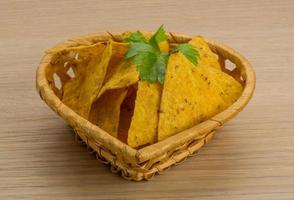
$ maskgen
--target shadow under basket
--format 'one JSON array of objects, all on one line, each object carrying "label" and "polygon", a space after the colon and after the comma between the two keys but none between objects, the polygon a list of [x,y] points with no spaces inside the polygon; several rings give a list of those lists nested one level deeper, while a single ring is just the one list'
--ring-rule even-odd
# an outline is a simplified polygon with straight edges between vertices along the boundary
[{"label": "shadow under basket", "polygon": [[[183,131],[162,141],[137,150],[115,138],[100,128],[77,114],[60,100],[59,95],[62,89],[62,85],[71,78],[66,67],[62,67],[53,74],[48,72],[50,67],[56,67],[57,59],[55,55],[46,54],[43,58],[37,70],[36,79],[37,89],[42,99],[60,116],[73,128],[76,134],[76,140],[86,145],[89,153],[95,154],[96,158],[103,163],[111,165],[111,172],[120,173],[124,179],[139,181],[142,180],[148,180],[156,174],[160,174],[173,165],[177,165],[186,159],[187,157],[195,155],[201,147],[207,143],[212,137],[216,130],[242,110],[252,97],[255,87],[255,74],[249,62],[241,55],[232,49],[222,44],[206,39],[210,48],[216,55],[223,71],[231,75],[243,85],[244,89],[242,94],[238,100],[228,108],[222,112],[203,122],[189,129]],[[122,41],[122,33],[109,33],[107,32],[77,37],[69,40],[57,45],[56,47],[71,47],[83,45],[90,45],[99,42],[107,41],[111,39],[118,42]],[[171,33],[167,33],[169,43],[187,43],[192,37]],[[56,77],[59,81],[55,81]]]}]

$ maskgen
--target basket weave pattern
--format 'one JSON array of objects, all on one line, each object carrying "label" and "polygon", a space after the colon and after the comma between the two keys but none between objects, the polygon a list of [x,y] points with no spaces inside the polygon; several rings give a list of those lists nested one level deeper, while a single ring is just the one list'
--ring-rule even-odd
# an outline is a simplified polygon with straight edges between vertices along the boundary
[{"label": "basket weave pattern", "polygon": [[[115,138],[87,120],[81,117],[68,107],[62,103],[59,97],[62,93],[62,86],[71,78],[67,73],[70,67],[74,66],[74,59],[68,62],[60,67],[61,56],[46,54],[43,58],[38,68],[36,80],[37,88],[41,98],[74,129],[76,136],[76,141],[86,145],[88,152],[95,155],[100,162],[111,165],[111,171],[117,173],[119,172],[125,179],[138,181],[143,180],[148,180],[153,177],[156,173],[160,174],[171,166],[179,164],[188,157],[196,154],[200,148],[210,140],[217,129],[230,119],[240,112],[246,105],[252,96],[255,86],[255,74],[249,62],[242,56],[227,46],[208,40],[207,41],[210,48],[217,56],[223,71],[229,74],[244,85],[244,90],[240,98],[232,105],[227,109],[202,123],[168,138],[162,141],[138,150],[132,148]],[[112,39],[119,42],[123,39],[121,33],[111,33],[107,32],[73,38],[56,46],[61,48],[78,46],[83,45],[90,45]],[[169,33],[168,36],[169,43],[184,43],[189,41],[192,37]],[[228,60],[236,66],[233,70],[226,69],[226,62]],[[60,85],[54,80],[54,76],[59,78]],[[48,69],[54,67],[54,73],[50,73]]]}]

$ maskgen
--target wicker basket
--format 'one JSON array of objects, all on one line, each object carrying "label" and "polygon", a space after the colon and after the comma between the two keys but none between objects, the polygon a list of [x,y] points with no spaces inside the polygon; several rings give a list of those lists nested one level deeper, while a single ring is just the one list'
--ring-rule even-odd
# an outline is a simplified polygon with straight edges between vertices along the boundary
[{"label": "wicker basket", "polygon": [[[58,58],[48,54],[44,56],[37,70],[36,79],[37,89],[42,99],[73,128],[76,134],[76,140],[86,145],[89,153],[95,154],[96,158],[103,163],[111,165],[111,172],[120,173],[125,179],[138,181],[151,179],[155,174],[159,174],[173,165],[177,165],[186,159],[187,157],[195,155],[199,149],[211,139],[216,129],[220,127],[227,121],[240,112],[246,105],[252,96],[255,88],[255,73],[248,61],[238,53],[232,49],[226,46],[213,41],[207,40],[210,48],[217,56],[223,71],[233,76],[244,85],[244,90],[241,96],[235,103],[225,110],[206,121],[202,123],[168,138],[162,141],[137,150],[127,145],[85,119],[81,117],[68,107],[62,103],[58,96],[59,91],[53,79],[52,74],[49,74],[47,69],[55,65]],[[122,41],[122,33],[98,33],[92,35],[82,36],[68,40],[55,47],[70,47],[82,45],[90,45],[99,42],[108,40],[111,38],[116,41]],[[170,43],[183,43],[189,41],[192,37],[176,34],[168,33],[168,39]],[[56,73],[61,80],[62,85],[68,80],[65,70],[61,70]],[[235,66],[235,70],[227,70],[225,60],[231,61]]]}]

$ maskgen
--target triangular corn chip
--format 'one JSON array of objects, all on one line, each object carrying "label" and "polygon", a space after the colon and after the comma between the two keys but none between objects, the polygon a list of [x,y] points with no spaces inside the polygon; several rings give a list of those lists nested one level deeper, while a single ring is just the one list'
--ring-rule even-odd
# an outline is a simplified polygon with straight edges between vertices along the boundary
[{"label": "triangular corn chip", "polygon": [[102,57],[98,56],[92,58],[87,66],[83,66],[87,69],[81,70],[79,75],[67,82],[64,87],[64,92],[62,101],[68,106],[74,110],[83,117],[87,119],[89,114],[90,108],[93,102],[97,96],[99,92],[103,82],[107,69],[112,53],[112,43],[110,42],[105,49],[103,53]]},{"label": "triangular corn chip", "polygon": [[[58,48],[51,49],[47,51],[48,54],[52,54],[52,59],[50,68],[46,68],[48,79],[48,81],[55,93],[59,98],[63,98],[62,97],[64,86],[73,76],[79,76],[81,69],[82,71],[89,62],[90,58],[101,56],[105,48],[104,44],[100,42],[93,45],[86,45],[74,47]],[[54,74],[58,75],[62,84],[60,90],[56,88],[54,84],[50,84],[54,81]],[[68,73],[71,67],[73,74]]]},{"label": "triangular corn chip", "polygon": [[101,56],[105,48],[105,43],[100,42],[92,45],[84,45],[72,47],[60,48],[54,48],[47,51],[48,54],[53,54],[56,58],[52,60],[56,60],[61,65],[62,65],[66,68],[70,66],[73,70],[75,75],[79,76],[82,70],[83,72],[86,64],[87,65],[92,58]]},{"label": "triangular corn chip", "polygon": [[127,61],[123,61],[118,65],[112,75],[109,79],[103,86],[100,91],[98,97],[102,95],[105,91],[113,89],[124,88],[122,87],[127,87],[135,83],[139,80],[139,74],[137,70],[136,65],[132,64],[131,63]]},{"label": "triangular corn chip", "polygon": [[120,112],[120,107],[127,93],[127,90],[128,89],[125,88],[121,89],[109,90],[102,95],[92,106],[89,117],[89,121],[97,125],[104,130],[112,135],[112,136],[117,137],[117,131],[119,122]]},{"label": "triangular corn chip", "polygon": [[[228,106],[235,102],[240,96],[242,92],[243,88],[242,85],[231,76],[221,71],[214,68],[208,68],[204,66],[199,66],[198,70],[197,68],[198,73],[199,73],[203,74],[202,79],[204,76],[204,79],[207,83],[208,84],[215,88],[215,90],[219,91],[220,96],[222,97],[223,101],[227,103]],[[193,69],[193,73],[197,73],[194,71]]]},{"label": "triangular corn chip", "polygon": [[151,83],[144,81],[138,81],[138,88],[136,96],[135,105],[134,111],[130,127],[128,133],[128,137],[127,142],[129,146],[134,147],[138,147],[143,145],[152,144],[156,139],[156,135],[158,123],[158,112],[160,101],[162,86],[157,83]]},{"label": "triangular corn chip", "polygon": [[103,84],[104,84],[112,77],[119,67],[120,65],[120,63],[124,62],[124,57],[127,52],[128,48],[129,45],[127,43],[123,43],[117,42],[112,41],[112,54],[111,58],[109,62],[109,66],[106,73]]},{"label": "triangular corn chip", "polygon": [[189,41],[189,45],[190,44],[197,49],[198,53],[199,53],[200,59],[198,59],[198,63],[197,66],[209,66],[217,69],[221,69],[221,68],[215,55],[210,49],[206,41],[200,36],[195,36],[197,37],[193,37],[192,40]]},{"label": "triangular corn chip", "polygon": [[[104,82],[112,76],[113,72],[118,68],[118,64],[122,61],[125,54],[128,48],[128,44],[121,43],[110,41],[105,49],[104,47],[104,43],[98,43],[94,45],[86,46],[72,47],[64,49],[57,51],[51,51],[51,53],[56,53],[60,52],[64,55],[67,52],[74,52],[75,55],[79,55],[74,59],[78,59],[80,56],[82,61],[88,60],[88,64],[86,67],[84,62],[78,63],[80,65],[74,65],[76,67],[74,71],[76,75],[73,79],[67,82],[64,87],[63,102],[73,109],[85,118],[88,118],[89,113],[91,105],[98,97],[99,92]],[[96,52],[101,52],[101,47],[105,51],[99,55],[92,55]]]},{"label": "triangular corn chip", "polygon": [[242,86],[233,78],[217,69],[212,64],[211,68],[204,64],[200,67],[202,56],[196,66],[191,63],[182,53],[171,54],[168,63],[161,101],[160,110],[158,132],[158,140],[160,141],[168,137],[193,126],[211,117],[225,109],[239,97],[242,91]]}]

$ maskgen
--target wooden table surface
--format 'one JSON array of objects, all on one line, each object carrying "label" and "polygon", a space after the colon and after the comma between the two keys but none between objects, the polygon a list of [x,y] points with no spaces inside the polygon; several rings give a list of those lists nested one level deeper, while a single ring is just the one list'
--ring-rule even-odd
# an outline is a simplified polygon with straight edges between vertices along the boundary
[{"label": "wooden table surface", "polygon": [[[207,1],[140,1],[135,0],[113,1],[65,1],[53,0],[47,1],[19,0],[19,1],[0,1],[0,199],[176,199],[203,199],[207,200],[250,199],[294,199],[294,2],[290,0],[239,1],[231,0]],[[257,76],[257,87],[254,97],[245,110],[219,130],[213,141],[200,151],[198,156],[190,158],[179,166],[174,167],[164,174],[148,182],[129,182],[110,172],[108,167],[99,163],[86,152],[85,148],[74,143],[74,136],[70,128],[41,101],[35,90],[35,71],[44,50],[63,40],[73,36],[101,31],[119,31],[139,29],[146,30],[155,30],[160,24],[164,24],[167,30],[182,33],[200,34],[227,44],[241,52],[254,66]]]}]

